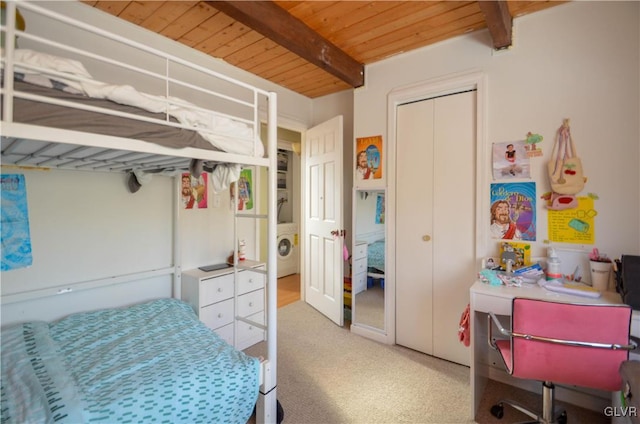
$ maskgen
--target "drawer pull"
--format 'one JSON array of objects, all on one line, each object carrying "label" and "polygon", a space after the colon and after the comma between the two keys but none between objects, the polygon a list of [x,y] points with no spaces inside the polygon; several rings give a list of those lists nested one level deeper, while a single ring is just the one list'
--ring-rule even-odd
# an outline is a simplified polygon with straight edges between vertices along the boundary
[{"label": "drawer pull", "polygon": [[222,312],[221,314],[220,312],[218,315],[218,318],[222,318],[223,316]]},{"label": "drawer pull", "polygon": [[253,302],[249,302],[249,307],[252,307],[253,306]]},{"label": "drawer pull", "polygon": [[253,283],[253,279],[251,277],[248,281],[249,283]]},{"label": "drawer pull", "polygon": [[220,293],[223,292],[223,288],[222,287],[218,287],[217,291]]}]

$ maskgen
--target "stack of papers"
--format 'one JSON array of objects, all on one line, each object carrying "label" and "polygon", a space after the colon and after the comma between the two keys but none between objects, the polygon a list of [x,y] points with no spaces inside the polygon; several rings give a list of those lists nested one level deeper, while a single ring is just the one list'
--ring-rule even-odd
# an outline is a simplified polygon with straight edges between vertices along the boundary
[{"label": "stack of papers", "polygon": [[593,298],[597,298],[601,297],[601,293],[597,290],[590,286],[580,283],[565,283],[559,280],[554,280],[546,281],[542,279],[538,281],[539,285],[551,291],[585,297]]}]

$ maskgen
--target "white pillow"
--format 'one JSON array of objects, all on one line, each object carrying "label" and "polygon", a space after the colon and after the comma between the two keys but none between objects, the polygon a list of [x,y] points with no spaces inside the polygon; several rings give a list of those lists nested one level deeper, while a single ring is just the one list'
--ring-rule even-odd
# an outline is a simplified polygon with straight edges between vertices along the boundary
[{"label": "white pillow", "polygon": [[[15,61],[25,64],[44,68],[87,78],[92,78],[90,74],[80,62],[75,60],[60,57],[27,49],[16,49],[14,55]],[[33,73],[36,71],[25,71],[28,72]]]}]

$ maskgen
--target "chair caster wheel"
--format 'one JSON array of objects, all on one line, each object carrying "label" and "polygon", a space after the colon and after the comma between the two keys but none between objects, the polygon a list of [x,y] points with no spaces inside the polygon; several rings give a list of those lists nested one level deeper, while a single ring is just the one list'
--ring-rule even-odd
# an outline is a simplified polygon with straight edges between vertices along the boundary
[{"label": "chair caster wheel", "polygon": [[284,418],[284,410],[279,400],[277,400],[277,424],[281,424]]},{"label": "chair caster wheel", "polygon": [[566,411],[563,411],[558,417],[556,422],[559,424],[567,424],[567,415]]},{"label": "chair caster wheel", "polygon": [[490,411],[492,415],[498,419],[502,419],[504,415],[504,408],[502,404],[496,404],[491,407]]}]

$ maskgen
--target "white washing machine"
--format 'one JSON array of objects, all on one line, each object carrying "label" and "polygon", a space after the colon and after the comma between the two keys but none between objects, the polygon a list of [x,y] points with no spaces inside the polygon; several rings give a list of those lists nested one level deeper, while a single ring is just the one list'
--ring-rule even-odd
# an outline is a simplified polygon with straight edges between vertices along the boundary
[{"label": "white washing machine", "polygon": [[298,273],[298,263],[299,259],[297,242],[298,234],[298,225],[295,223],[285,223],[277,225],[277,276],[278,278]]}]

